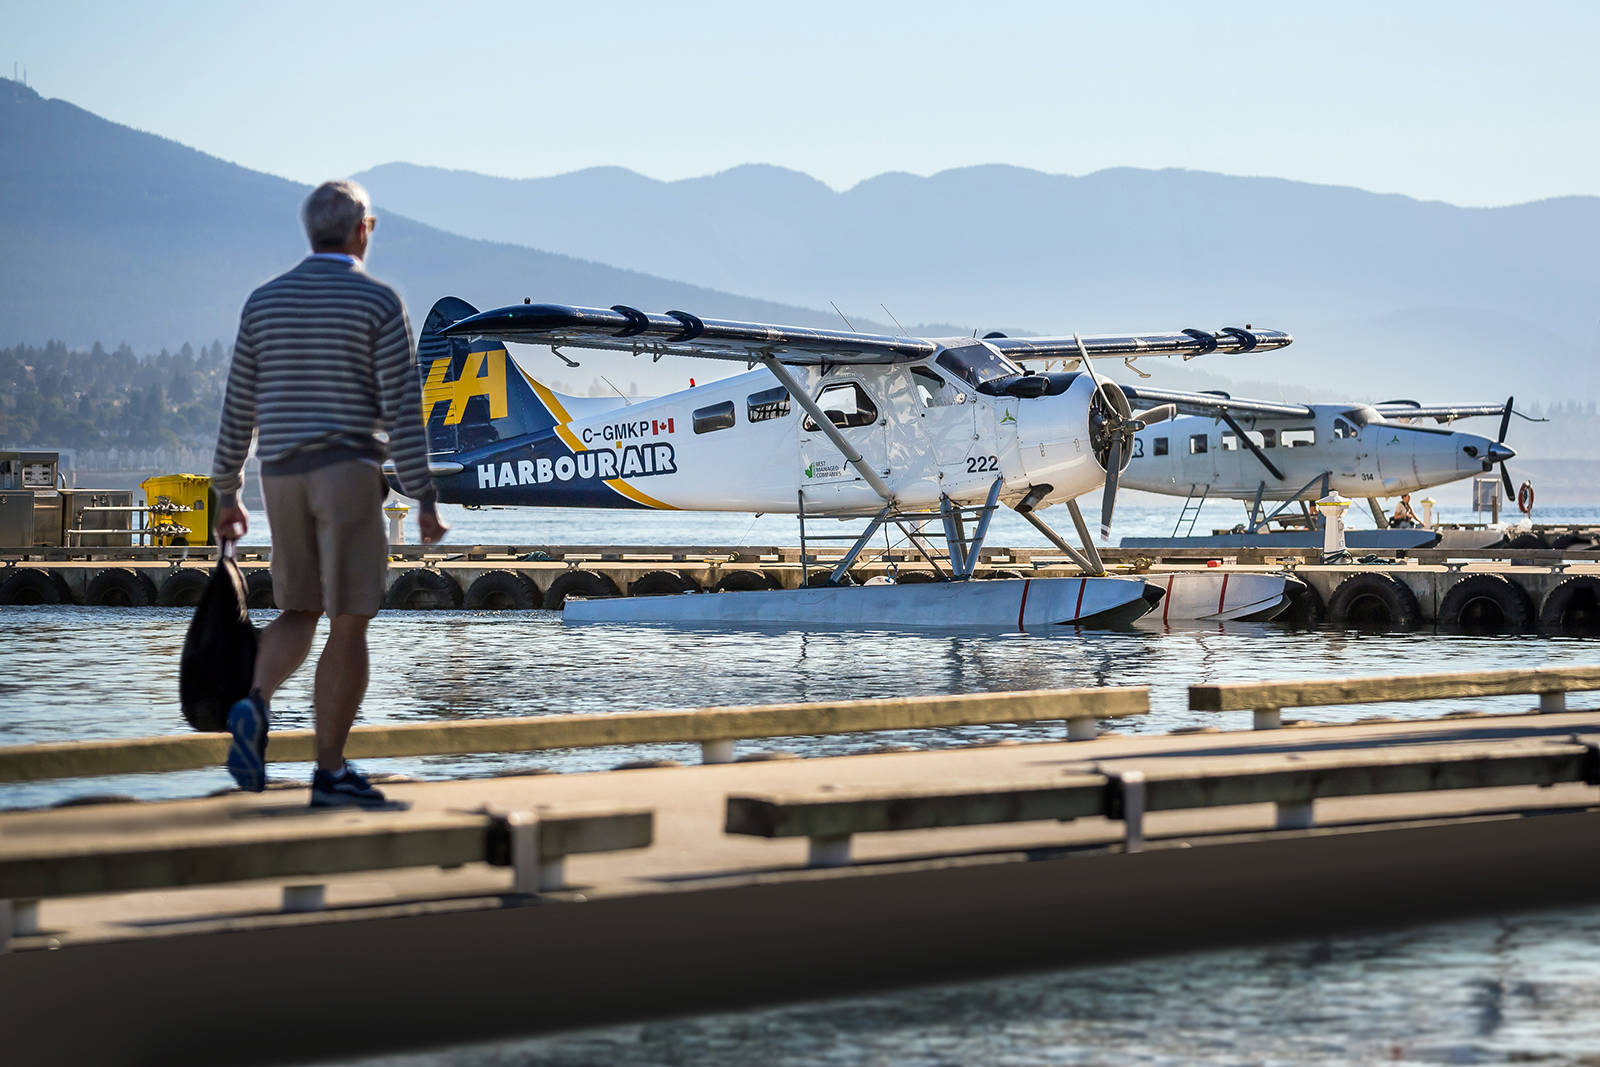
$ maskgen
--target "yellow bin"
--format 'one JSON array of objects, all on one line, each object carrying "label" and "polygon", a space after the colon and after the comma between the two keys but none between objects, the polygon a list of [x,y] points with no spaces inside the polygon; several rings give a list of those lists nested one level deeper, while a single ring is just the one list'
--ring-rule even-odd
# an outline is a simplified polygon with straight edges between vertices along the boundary
[{"label": "yellow bin", "polygon": [[211,494],[209,476],[190,474],[155,475],[140,484],[149,508],[147,526],[153,533],[153,543],[160,546],[209,544],[211,537]]}]

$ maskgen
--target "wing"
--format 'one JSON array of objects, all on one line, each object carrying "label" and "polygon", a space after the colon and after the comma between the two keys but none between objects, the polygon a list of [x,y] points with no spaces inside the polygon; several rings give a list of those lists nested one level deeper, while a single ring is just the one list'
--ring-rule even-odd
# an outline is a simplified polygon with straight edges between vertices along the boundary
[{"label": "wing", "polygon": [[[1188,358],[1212,352],[1239,353],[1277,349],[1292,344],[1292,336],[1284,331],[1244,329],[1227,327],[1213,333],[1196,329],[1175,332],[1132,335],[1087,335],[1082,338],[1083,344],[1091,358],[1181,354]],[[1080,354],[1074,338],[1042,338],[995,338],[988,341],[1003,354],[1015,360],[1035,360],[1078,359]]]},{"label": "wing", "polygon": [[936,353],[940,346],[932,340],[701,318],[678,310],[654,315],[621,304],[605,309],[545,304],[524,304],[488,311],[460,320],[442,331],[448,335],[482,335],[515,342],[626,351],[638,354],[696,356],[745,362],[769,354],[788,364],[815,365],[826,363],[885,364],[921,360]]},{"label": "wing", "polygon": [[[1414,419],[1431,418],[1443,424],[1462,418],[1505,415],[1505,403],[1470,405],[1423,405],[1405,401],[1393,401],[1372,406],[1387,419]],[[1539,422],[1549,420],[1542,418],[1535,419],[1519,411],[1511,412],[1524,420]]]},{"label": "wing", "polygon": [[[445,335],[481,335],[514,342],[627,351],[636,354],[694,356],[747,362],[768,355],[790,365],[853,364],[892,364],[926,359],[947,347],[976,343],[970,338],[940,340],[701,318],[678,310],[653,315],[621,304],[607,309],[531,303],[506,307],[469,316],[442,330]],[[1095,335],[1082,339],[1092,358],[1182,353],[1196,355],[1211,351],[1240,352],[1285,346],[1293,340],[1286,332],[1227,329],[1213,335],[1199,330],[1137,335]],[[1078,351],[1073,338],[988,338],[981,342],[1014,359],[1077,359]]]},{"label": "wing", "polygon": [[1153,404],[1173,403],[1184,414],[1217,416],[1223,413],[1311,419],[1315,414],[1309,406],[1234,398],[1221,394],[1164,390],[1132,385],[1120,385],[1123,391],[1131,401]]}]

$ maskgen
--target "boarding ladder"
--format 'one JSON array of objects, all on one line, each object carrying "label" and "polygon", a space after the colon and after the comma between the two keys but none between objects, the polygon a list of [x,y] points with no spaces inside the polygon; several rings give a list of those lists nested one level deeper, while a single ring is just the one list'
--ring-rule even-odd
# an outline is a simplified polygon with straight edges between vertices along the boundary
[{"label": "boarding ladder", "polygon": [[1204,485],[1192,484],[1173,530],[1173,537],[1187,537],[1192,535],[1203,505],[1209,493],[1210,483]]}]

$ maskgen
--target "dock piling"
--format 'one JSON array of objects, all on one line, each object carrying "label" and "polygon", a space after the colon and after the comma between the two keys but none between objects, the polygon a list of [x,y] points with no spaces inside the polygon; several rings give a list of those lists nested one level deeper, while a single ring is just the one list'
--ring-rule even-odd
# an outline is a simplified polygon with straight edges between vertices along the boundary
[{"label": "dock piling", "polygon": [[734,741],[729,739],[702,742],[701,747],[703,764],[722,764],[734,762]]},{"label": "dock piling", "polygon": [[1120,813],[1124,828],[1124,853],[1144,852],[1143,817],[1146,805],[1146,781],[1144,772],[1133,770],[1115,771],[1108,769],[1107,774],[1115,786],[1120,797]]},{"label": "dock piling", "polygon": [[1556,690],[1558,691],[1548,691],[1539,693],[1539,713],[1558,713],[1567,711],[1566,691]]},{"label": "dock piling", "polygon": [[282,911],[286,913],[306,913],[324,910],[325,904],[325,885],[321,883],[285,885],[282,889]]},{"label": "dock piling", "polygon": [[808,866],[814,868],[827,868],[848,866],[851,862],[851,835],[822,835],[809,838]]},{"label": "dock piling", "polygon": [[1273,706],[1252,708],[1253,720],[1253,728],[1257,730],[1267,730],[1281,728],[1281,708]]},{"label": "dock piling", "polygon": [[1301,802],[1279,802],[1276,806],[1276,828],[1286,830],[1292,829],[1297,830],[1310,829],[1314,824],[1314,799]]}]

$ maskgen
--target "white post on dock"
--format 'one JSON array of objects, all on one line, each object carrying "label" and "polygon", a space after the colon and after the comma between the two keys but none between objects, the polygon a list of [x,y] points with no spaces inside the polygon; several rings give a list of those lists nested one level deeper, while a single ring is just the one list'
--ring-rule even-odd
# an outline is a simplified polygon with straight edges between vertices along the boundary
[{"label": "white post on dock", "polygon": [[397,499],[382,508],[389,521],[389,544],[394,545],[405,545],[405,536],[404,521],[410,507]]},{"label": "white post on dock", "polygon": [[1345,534],[1344,530],[1345,512],[1352,502],[1334,490],[1315,503],[1324,520],[1324,541],[1322,563],[1329,563],[1346,554]]},{"label": "white post on dock", "polygon": [[1436,504],[1436,501],[1425,496],[1420,502],[1423,508],[1422,517],[1422,525],[1426,528],[1432,528],[1434,524],[1433,510]]}]

